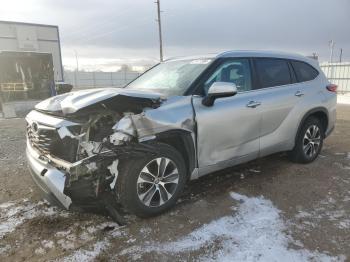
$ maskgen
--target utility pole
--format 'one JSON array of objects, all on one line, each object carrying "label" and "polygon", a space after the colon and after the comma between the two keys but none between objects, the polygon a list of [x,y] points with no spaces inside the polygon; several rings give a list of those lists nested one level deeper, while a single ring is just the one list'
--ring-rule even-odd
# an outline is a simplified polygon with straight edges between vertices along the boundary
[{"label": "utility pole", "polygon": [[157,17],[159,17],[155,20],[158,22],[159,38],[159,46],[160,50],[159,48],[160,54],[160,62],[164,61],[163,60],[163,52],[162,37],[161,20],[161,16],[160,12],[161,14],[160,7],[160,0],[158,0],[155,2],[157,5]]}]

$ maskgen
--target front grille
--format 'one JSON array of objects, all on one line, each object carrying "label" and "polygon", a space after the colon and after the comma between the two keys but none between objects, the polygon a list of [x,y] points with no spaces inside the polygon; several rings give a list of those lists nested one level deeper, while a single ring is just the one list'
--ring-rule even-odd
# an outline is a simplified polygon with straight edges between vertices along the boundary
[{"label": "front grille", "polygon": [[29,142],[32,147],[42,154],[48,154],[73,163],[76,159],[76,155],[78,144],[78,140],[67,137],[61,139],[56,129],[52,127],[40,124],[34,123],[31,124],[27,123],[27,137]]},{"label": "front grille", "polygon": [[29,141],[32,146],[32,147],[36,149],[42,153],[47,154],[52,150],[52,145],[57,141],[55,140],[59,139],[56,129],[46,126],[39,125],[35,123],[31,125],[27,123],[27,136]]}]

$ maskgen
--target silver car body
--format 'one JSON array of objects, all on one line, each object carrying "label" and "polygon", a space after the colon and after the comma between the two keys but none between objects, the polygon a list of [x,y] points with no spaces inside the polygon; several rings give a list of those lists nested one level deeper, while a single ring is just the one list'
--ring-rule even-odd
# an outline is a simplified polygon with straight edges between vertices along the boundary
[{"label": "silver car body", "polygon": [[[216,100],[214,105],[210,107],[203,105],[201,95],[195,94],[180,96],[164,97],[160,94],[142,91],[112,88],[74,92],[49,99],[39,104],[26,118],[30,132],[47,128],[56,130],[62,139],[67,136],[85,143],[84,134],[79,135],[73,134],[69,131],[69,126],[87,126],[87,122],[76,121],[71,118],[66,119],[65,114],[73,114],[100,103],[109,110],[108,106],[102,102],[108,99],[138,99],[145,104],[141,112],[132,114],[126,113],[118,119],[113,127],[114,133],[109,140],[116,146],[128,141],[133,137],[141,144],[151,140],[158,139],[158,134],[174,131],[191,138],[190,155],[185,156],[189,166],[188,170],[190,178],[194,179],[214,171],[245,162],[274,153],[293,149],[298,130],[305,117],[316,111],[327,115],[326,136],[334,129],[336,114],[336,94],[327,91],[326,87],[329,83],[315,60],[298,55],[278,52],[248,51],[231,51],[220,54],[192,57],[193,59],[206,58],[214,59],[227,58],[257,58],[262,57],[288,59],[302,61],[313,66],[320,73],[314,80],[286,85],[240,92],[233,96],[220,98]],[[27,141],[27,156],[34,178],[45,190],[54,195],[57,200],[68,209],[72,200],[65,194],[64,190],[67,185],[66,177],[76,166],[91,164],[96,155],[109,153],[91,151],[88,159],[72,161],[64,161],[47,152],[37,151],[31,140]],[[59,109],[64,113],[60,116],[48,114],[44,111],[55,111]],[[115,178],[111,187],[115,185],[117,177],[117,172],[111,173]],[[177,58],[171,61],[184,59]],[[115,106],[111,102],[110,107]]]}]

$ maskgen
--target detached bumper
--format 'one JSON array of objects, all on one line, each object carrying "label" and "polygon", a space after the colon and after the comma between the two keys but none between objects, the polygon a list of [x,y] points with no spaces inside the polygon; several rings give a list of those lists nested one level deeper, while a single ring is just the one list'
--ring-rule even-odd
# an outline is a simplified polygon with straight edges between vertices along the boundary
[{"label": "detached bumper", "polygon": [[45,198],[52,203],[63,207],[69,209],[72,202],[70,198],[63,193],[64,191],[66,176],[65,174],[54,167],[43,161],[39,159],[39,155],[36,151],[32,149],[28,142],[27,145],[26,154],[29,168],[33,179],[38,186],[41,190]]}]

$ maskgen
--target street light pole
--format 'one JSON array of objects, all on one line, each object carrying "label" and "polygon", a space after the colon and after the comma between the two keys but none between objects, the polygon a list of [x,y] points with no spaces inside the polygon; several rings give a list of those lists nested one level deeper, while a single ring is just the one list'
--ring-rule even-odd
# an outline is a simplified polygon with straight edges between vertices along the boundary
[{"label": "street light pole", "polygon": [[340,52],[339,61],[341,64],[342,60],[343,50],[344,49],[340,48]]},{"label": "street light pole", "polygon": [[333,77],[333,72],[334,66],[332,65],[333,61],[333,56],[334,46],[335,44],[333,40],[332,39],[329,43],[330,47],[330,62],[329,64],[331,68],[330,75],[330,79],[334,78]]},{"label": "street light pole", "polygon": [[329,43],[330,49],[330,63],[334,62],[333,61],[333,56],[334,46],[335,44],[333,40],[332,39]]},{"label": "street light pole", "polygon": [[78,55],[76,50],[74,50],[76,60],[76,64],[75,79],[75,85],[76,89],[78,85],[78,78],[79,66],[78,59]]},{"label": "street light pole", "polygon": [[163,60],[163,53],[162,36],[161,20],[160,7],[160,0],[158,0],[155,2],[157,5],[157,14],[158,18],[157,18],[159,34],[159,47],[160,49],[159,48],[160,54],[160,62],[164,61]]}]

